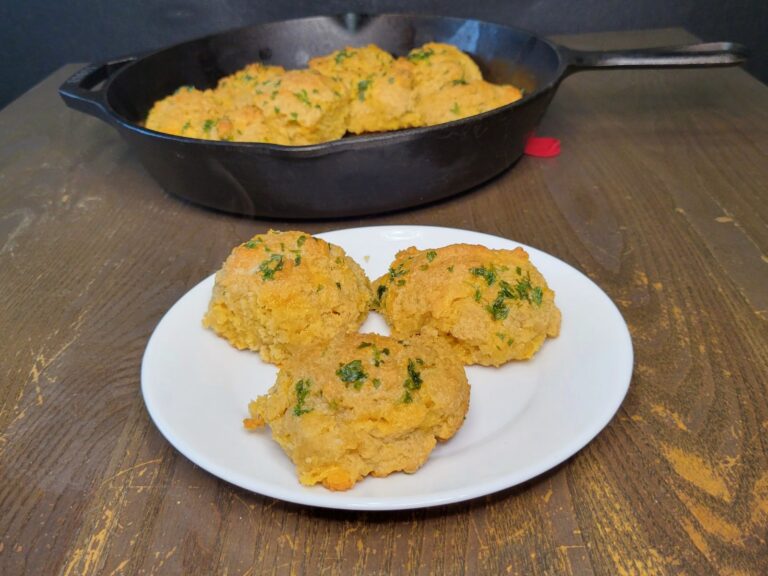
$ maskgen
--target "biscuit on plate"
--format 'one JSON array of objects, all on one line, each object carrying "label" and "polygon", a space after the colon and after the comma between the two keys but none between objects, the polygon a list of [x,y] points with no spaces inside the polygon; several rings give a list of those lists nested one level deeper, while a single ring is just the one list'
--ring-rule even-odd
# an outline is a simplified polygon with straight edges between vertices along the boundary
[{"label": "biscuit on plate", "polygon": [[212,297],[202,324],[228,340],[235,348],[256,350],[265,361],[279,363],[302,347],[326,342],[338,335],[356,331],[366,318],[372,295],[369,281],[360,266],[339,247],[300,231],[279,232],[271,231],[257,236],[235,248],[217,273]]},{"label": "biscuit on plate", "polygon": [[439,337],[446,341],[464,363],[498,366],[509,361],[532,358],[547,337],[557,337],[560,326],[560,312],[554,301],[554,293],[521,247],[511,250],[494,250],[478,245],[458,244],[432,250],[418,250],[412,247],[398,253],[388,272],[374,283],[374,308],[382,313],[396,338],[405,338],[418,334],[428,337]]},{"label": "biscuit on plate", "polygon": [[326,346],[319,346],[285,362],[272,389],[249,404],[250,417],[244,421],[246,428],[255,429],[268,425],[275,440],[295,464],[299,480],[304,485],[321,484],[330,490],[346,490],[367,475],[382,477],[398,471],[414,472],[422,466],[438,441],[452,437],[462,424],[469,405],[469,385],[462,365],[449,348],[439,341],[419,338],[404,342],[372,333],[341,336]]}]

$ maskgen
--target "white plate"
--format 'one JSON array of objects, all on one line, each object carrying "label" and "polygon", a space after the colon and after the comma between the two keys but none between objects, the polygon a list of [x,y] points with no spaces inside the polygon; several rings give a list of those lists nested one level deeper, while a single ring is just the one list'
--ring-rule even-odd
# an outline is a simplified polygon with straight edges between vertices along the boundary
[{"label": "white plate", "polygon": [[[467,367],[471,388],[470,408],[465,423],[454,438],[436,448],[425,465],[415,474],[396,473],[386,478],[366,478],[347,492],[332,492],[320,487],[304,487],[298,483],[292,464],[267,431],[249,432],[241,426],[250,400],[267,391],[275,380],[276,368],[261,361],[255,353],[237,350],[200,325],[215,281],[212,275],[190,290],[164,315],[149,341],[142,363],[142,390],[149,413],[162,434],[188,459],[220,478],[254,492],[295,503],[339,509],[384,510],[416,508],[457,502],[492,493],[528,480],[558,465],[586,445],[612,418],[626,394],[632,373],[633,353],[629,331],[617,308],[600,288],[576,269],[539,250],[523,246],[556,294],[556,302],[562,312],[561,336],[547,341],[532,361],[510,363],[500,368]],[[397,251],[414,245],[422,250],[455,243],[470,243],[510,249],[521,245],[510,240],[464,230],[415,226],[389,226],[341,230],[317,235],[344,248],[373,279],[385,272]],[[372,313],[361,331],[388,333],[382,318]]]}]

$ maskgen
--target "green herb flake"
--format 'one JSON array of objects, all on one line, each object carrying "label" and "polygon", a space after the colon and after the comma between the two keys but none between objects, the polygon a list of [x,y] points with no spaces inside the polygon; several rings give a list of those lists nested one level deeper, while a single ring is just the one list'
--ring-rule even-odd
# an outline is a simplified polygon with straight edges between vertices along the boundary
[{"label": "green herb flake", "polygon": [[469,270],[472,275],[478,276],[484,278],[488,286],[492,286],[496,280],[496,275],[495,271],[492,266],[489,268],[482,267],[476,267]]},{"label": "green herb flake", "polygon": [[375,378],[372,380],[372,384],[374,388],[378,389],[381,385],[381,381],[379,378]]},{"label": "green herb flake", "polygon": [[210,132],[216,124],[216,120],[210,119],[206,119],[204,122],[203,126],[203,130],[206,134],[210,133]]},{"label": "green herb flake", "polygon": [[456,79],[452,81],[452,85],[456,86],[457,85],[466,85],[469,83],[463,78],[459,79]]},{"label": "green herb flake", "polygon": [[372,351],[373,355],[373,363],[375,367],[379,367],[382,362],[382,355],[389,356],[390,352],[388,348],[379,349],[375,344],[371,344]]},{"label": "green herb flake", "polygon": [[307,106],[311,106],[311,102],[309,99],[306,89],[301,89],[300,91],[292,93],[296,98]]},{"label": "green herb flake", "polygon": [[182,134],[191,128],[191,124],[188,120],[183,126],[181,130]]},{"label": "green herb flake", "polygon": [[335,282],[335,284],[337,288],[337,289],[341,290],[342,286],[340,282]]},{"label": "green herb flake", "polygon": [[447,270],[452,273],[454,270],[454,265],[452,265],[447,267]]},{"label": "green herb flake", "polygon": [[361,349],[373,346],[374,345],[370,342],[364,341],[356,348]]},{"label": "green herb flake", "polygon": [[389,84],[393,84],[395,82],[395,78],[391,76],[389,77],[388,78],[388,82]]},{"label": "green herb flake", "polygon": [[427,261],[431,263],[436,257],[437,256],[437,252],[433,250],[431,250],[426,253],[426,257]]},{"label": "green herb flake", "polygon": [[296,242],[297,246],[298,247],[302,247],[305,242],[307,237],[304,235],[302,235],[298,237]]},{"label": "green herb flake", "polygon": [[417,365],[423,365],[423,361],[419,359],[408,359],[407,369],[408,377],[404,382],[404,387],[408,390],[414,391],[420,389],[423,382],[421,375],[417,368]]},{"label": "green herb flake", "polygon": [[541,306],[543,297],[543,291],[541,287],[534,287],[531,293],[530,299],[532,303],[535,303],[536,305]]},{"label": "green herb flake", "polygon": [[306,400],[310,392],[311,384],[312,386],[311,380],[307,379],[300,379],[295,384],[295,390],[297,401],[293,409],[293,412],[295,416],[299,417],[312,411],[311,407],[306,409],[305,404]]},{"label": "green herb flake", "polygon": [[294,262],[295,266],[299,266],[301,263],[301,261],[302,259],[300,254],[296,254],[294,260]]},{"label": "green herb flake", "polygon": [[454,115],[460,115],[461,111],[459,106],[457,102],[454,102],[453,105],[450,110]]},{"label": "green herb flake", "polygon": [[431,49],[420,49],[411,51],[407,57],[411,62],[424,61],[430,58],[434,54],[434,50],[430,48]]},{"label": "green herb flake", "polygon": [[356,390],[360,390],[367,378],[367,375],[363,369],[361,360],[354,360],[344,365],[341,365],[336,372],[341,381],[348,385],[351,383]]},{"label": "green herb flake", "polygon": [[357,53],[354,51],[350,52],[345,48],[337,53],[334,59],[336,64],[340,64],[346,59],[352,57]]},{"label": "green herb flake", "polygon": [[486,305],[486,309],[496,321],[506,319],[509,313],[509,309],[507,305],[506,305],[502,296],[498,296],[491,305],[487,306]]},{"label": "green herb flake", "polygon": [[281,107],[275,106],[274,108],[274,112],[277,114],[279,114],[281,109],[279,108]]},{"label": "green herb flake", "polygon": [[398,279],[396,283],[397,286],[404,286],[406,283],[405,279]]},{"label": "green herb flake", "polygon": [[368,89],[374,80],[371,79],[366,79],[358,82],[357,89],[358,87],[358,101],[365,101],[365,94]]},{"label": "green herb flake", "polygon": [[298,114],[295,112],[291,112],[290,115],[293,121],[297,121],[298,117]]},{"label": "green herb flake", "polygon": [[283,255],[279,254],[272,254],[269,258],[263,261],[259,266],[259,270],[262,275],[262,279],[266,281],[274,279],[275,273],[282,270],[284,264],[283,259]]},{"label": "green herb flake", "polygon": [[482,294],[479,288],[477,290],[476,288],[474,295],[474,300],[479,303],[482,297]]},{"label": "green herb flake", "polygon": [[420,265],[419,269],[422,271],[424,271],[428,270],[429,266],[426,264],[422,264],[424,265]]},{"label": "green herb flake", "polygon": [[263,244],[263,240],[259,237],[255,237],[244,244],[245,248],[253,249],[257,247],[258,245]]},{"label": "green herb flake", "polygon": [[390,267],[388,272],[389,276],[390,283],[394,281],[394,280],[398,278],[406,275],[408,271],[404,268],[404,264],[401,263],[394,269]]}]

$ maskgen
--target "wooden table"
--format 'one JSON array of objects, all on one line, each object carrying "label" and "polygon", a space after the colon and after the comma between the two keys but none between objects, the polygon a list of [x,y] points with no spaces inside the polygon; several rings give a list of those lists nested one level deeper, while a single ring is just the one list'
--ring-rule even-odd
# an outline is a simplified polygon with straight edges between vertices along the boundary
[{"label": "wooden table", "polygon": [[[768,89],[740,69],[588,72],[565,80],[539,133],[562,138],[562,156],[547,160],[527,158],[483,188],[439,204],[383,217],[300,224],[308,232],[375,224],[426,224],[466,228],[503,236],[541,248],[587,273],[615,300],[631,328],[636,357],[631,389],[617,416],[593,442],[564,464],[530,482],[481,499],[442,508],[390,513],[359,513],[310,509],[239,490],[196,467],[172,448],[151,423],[140,395],[140,362],[147,340],[160,317],[182,294],[217,268],[232,246],[263,230],[296,225],[238,218],[196,208],[163,193],[114,130],[98,121],[64,108],[55,89],[76,67],[67,65],[0,113],[0,399],[0,574],[412,574],[766,574],[768,566]],[[682,43],[693,39],[681,29],[565,38],[571,46],[609,48]]]}]

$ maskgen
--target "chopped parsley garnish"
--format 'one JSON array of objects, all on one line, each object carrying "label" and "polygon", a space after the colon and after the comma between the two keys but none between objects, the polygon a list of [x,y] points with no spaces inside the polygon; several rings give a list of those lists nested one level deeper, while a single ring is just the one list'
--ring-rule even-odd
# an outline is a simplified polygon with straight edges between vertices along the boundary
[{"label": "chopped parsley garnish", "polygon": [[367,375],[363,369],[361,360],[354,360],[344,365],[341,365],[335,374],[347,385],[351,383],[356,390],[360,390],[367,378]]},{"label": "chopped parsley garnish", "polygon": [[486,306],[486,310],[491,314],[494,320],[501,320],[507,318],[510,310],[505,300],[513,300],[526,301],[537,306],[541,306],[543,298],[543,288],[532,286],[529,273],[524,278],[520,279],[513,285],[503,280],[499,281],[499,290],[495,299],[492,304]]},{"label": "chopped parsley garnish", "polygon": [[281,109],[279,108],[281,107],[275,106],[274,109],[275,113],[278,114],[279,114]]},{"label": "chopped parsley garnish", "polygon": [[210,132],[216,124],[216,121],[212,119],[206,119],[204,122],[203,127],[203,131],[206,133],[210,133]]},{"label": "chopped parsley garnish", "polygon": [[411,51],[407,58],[412,62],[428,60],[426,59],[430,58],[434,54],[434,50],[430,49],[422,49]]},{"label": "chopped parsley garnish", "polygon": [[378,378],[374,378],[372,381],[374,388],[378,389],[381,385],[381,380]]},{"label": "chopped parsley garnish", "polygon": [[294,260],[294,264],[297,266],[301,264],[301,256],[300,254],[296,254]]},{"label": "chopped parsley garnish", "polygon": [[297,121],[298,115],[296,112],[291,112],[290,114],[291,118],[294,122]]},{"label": "chopped parsley garnish", "polygon": [[191,124],[188,120],[183,126],[181,130],[182,132],[182,133],[186,131],[191,128]]},{"label": "chopped parsley garnish", "polygon": [[491,305],[486,306],[486,310],[492,315],[493,319],[497,321],[507,318],[509,311],[508,307],[504,301],[504,297],[500,294],[494,301]]},{"label": "chopped parsley garnish", "polygon": [[450,110],[454,115],[458,115],[461,113],[460,108],[457,102],[454,102],[453,105]]},{"label": "chopped parsley garnish", "polygon": [[483,266],[479,267],[476,267],[469,270],[472,275],[478,276],[484,278],[488,286],[493,285],[496,279],[496,273],[493,266],[487,268]]},{"label": "chopped parsley garnish", "polygon": [[311,106],[311,103],[308,96],[306,89],[302,89],[299,91],[294,93],[294,96],[307,106]]},{"label": "chopped parsley garnish", "polygon": [[448,267],[447,270],[452,273],[454,270],[454,265],[452,265]]},{"label": "chopped parsley garnish", "polygon": [[297,238],[297,246],[300,247],[304,244],[306,240],[306,236],[304,235],[302,235]]},{"label": "chopped parsley garnish", "polygon": [[372,79],[366,79],[358,82],[358,100],[363,101],[365,100],[365,94],[368,88],[369,88],[373,81]]},{"label": "chopped parsley garnish", "polygon": [[426,258],[428,262],[432,262],[436,257],[437,256],[437,252],[433,250],[431,250],[426,253]]},{"label": "chopped parsley garnish", "polygon": [[540,306],[542,303],[543,295],[543,291],[541,287],[534,287],[529,298],[530,301]]},{"label": "chopped parsley garnish", "polygon": [[373,305],[380,306],[382,302],[381,302],[383,297],[387,290],[388,289],[386,285],[382,284],[381,284],[377,287],[376,292],[376,298]]},{"label": "chopped parsley garnish", "polygon": [[420,265],[419,268],[421,271],[425,271],[428,270],[429,266],[426,264],[422,264],[424,265]]},{"label": "chopped parsley garnish", "polygon": [[245,243],[245,247],[251,249],[255,249],[258,245],[263,243],[263,241],[260,237],[256,237],[256,238],[250,240]]},{"label": "chopped parsley garnish", "polygon": [[408,360],[407,369],[408,376],[405,380],[403,384],[405,391],[403,398],[403,403],[411,403],[413,399],[412,393],[420,389],[423,382],[421,375],[416,365],[422,365],[423,361],[417,358],[416,360],[410,359]]},{"label": "chopped parsley garnish", "polygon": [[475,301],[478,302],[481,300],[482,296],[482,294],[479,288],[478,287],[475,291],[474,296]]},{"label": "chopped parsley garnish", "polygon": [[283,255],[279,254],[272,254],[269,258],[263,261],[259,266],[259,271],[261,272],[263,280],[273,280],[275,273],[283,269]]},{"label": "chopped parsley garnish", "polygon": [[399,277],[404,276],[408,271],[404,268],[404,264],[400,263],[396,268],[389,268],[389,276],[390,282],[392,282]]},{"label": "chopped parsley garnish", "polygon": [[374,366],[379,367],[382,362],[381,356],[384,355],[388,356],[390,354],[390,350],[387,348],[380,349],[374,344],[370,342],[364,341],[357,347],[358,349],[371,348],[373,353],[373,362]]},{"label": "chopped parsley garnish", "polygon": [[294,415],[298,417],[303,415],[312,411],[312,408],[305,408],[305,402],[310,391],[311,385],[311,380],[307,379],[300,379],[295,384],[295,390],[297,401],[293,409]]},{"label": "chopped parsley garnish", "polygon": [[340,64],[346,59],[351,57],[355,55],[356,51],[350,52],[345,48],[337,53],[334,59],[336,64]]},{"label": "chopped parsley garnish", "polygon": [[452,81],[452,85],[456,86],[457,85],[466,85],[469,83],[463,78],[459,79],[456,79]]}]

